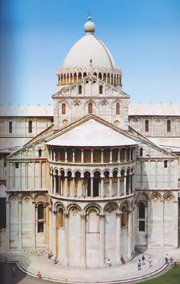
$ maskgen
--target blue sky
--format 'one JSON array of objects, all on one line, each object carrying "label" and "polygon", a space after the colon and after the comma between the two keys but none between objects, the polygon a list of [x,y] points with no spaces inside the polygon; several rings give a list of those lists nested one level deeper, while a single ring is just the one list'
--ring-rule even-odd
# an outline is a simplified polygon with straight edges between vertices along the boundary
[{"label": "blue sky", "polygon": [[96,34],[106,45],[115,59],[116,66],[122,68],[123,76],[123,90],[131,95],[131,103],[150,103],[168,102],[180,103],[180,0],[90,0],[70,0],[66,1],[56,0],[1,0],[0,9],[1,40],[0,51],[0,104],[23,105],[29,104],[34,105],[38,103],[42,105],[53,104],[51,96],[56,92],[56,77],[57,67],[62,66],[66,55],[75,42],[79,40],[84,34],[83,27],[88,17],[87,11],[91,9],[92,19],[96,26]]}]

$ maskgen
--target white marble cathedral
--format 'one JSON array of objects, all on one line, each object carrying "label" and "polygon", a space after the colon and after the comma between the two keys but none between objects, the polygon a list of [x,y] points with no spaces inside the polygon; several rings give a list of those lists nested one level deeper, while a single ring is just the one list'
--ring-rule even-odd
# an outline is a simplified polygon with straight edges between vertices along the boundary
[{"label": "white marble cathedral", "polygon": [[118,265],[122,256],[127,260],[131,259],[136,248],[179,247],[180,231],[177,226],[180,218],[180,190],[178,184],[180,173],[178,162],[178,155],[180,151],[180,111],[180,105],[129,105],[129,95],[122,90],[122,72],[116,66],[112,56],[106,46],[94,35],[95,25],[90,19],[84,26],[85,35],[73,46],[66,57],[62,68],[58,68],[57,75],[57,93],[53,95],[54,107],[31,106],[23,107],[1,106],[0,125],[1,129],[0,146],[0,161],[1,165],[0,182],[0,208],[1,212],[0,233],[0,252],[30,253],[34,254],[51,249],[53,253],[61,264],[77,267],[104,267],[109,257],[113,265]]}]

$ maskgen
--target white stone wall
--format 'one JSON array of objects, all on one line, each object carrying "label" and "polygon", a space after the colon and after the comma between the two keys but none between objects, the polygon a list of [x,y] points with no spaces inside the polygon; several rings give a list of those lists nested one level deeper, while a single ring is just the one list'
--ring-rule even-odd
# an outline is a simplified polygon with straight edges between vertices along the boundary
[{"label": "white stone wall", "polygon": [[[0,137],[6,138],[5,137],[11,138],[12,137],[20,138],[29,137],[31,138],[35,136],[44,130],[52,124],[52,118],[36,117],[1,117],[0,120]],[[29,121],[32,121],[32,133],[29,133],[28,125]],[[12,133],[9,133],[9,124],[10,120],[12,123]]]},{"label": "white stone wall", "polygon": [[[180,135],[180,117],[168,116],[159,117],[157,116],[149,116],[145,117],[140,114],[137,116],[129,116],[129,125],[134,129],[143,135],[147,136],[148,137],[179,137]],[[171,120],[171,131],[167,133],[167,120]],[[149,130],[147,133],[145,130],[145,120],[149,120]]]}]

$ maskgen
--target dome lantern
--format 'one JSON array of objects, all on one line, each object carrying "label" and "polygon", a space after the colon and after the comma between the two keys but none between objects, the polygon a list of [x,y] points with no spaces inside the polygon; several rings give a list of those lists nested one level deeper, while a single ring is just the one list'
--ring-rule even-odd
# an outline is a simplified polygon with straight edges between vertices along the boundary
[{"label": "dome lantern", "polygon": [[84,30],[86,34],[94,34],[94,33],[96,29],[96,28],[95,24],[91,21],[91,17],[89,15],[88,19],[89,21],[84,24]]}]

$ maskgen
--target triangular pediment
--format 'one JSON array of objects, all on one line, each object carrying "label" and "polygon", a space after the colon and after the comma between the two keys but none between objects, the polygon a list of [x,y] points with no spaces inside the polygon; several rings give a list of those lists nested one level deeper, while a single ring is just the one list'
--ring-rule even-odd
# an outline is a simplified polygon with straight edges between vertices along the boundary
[{"label": "triangular pediment", "polygon": [[[119,89],[115,86],[110,84],[110,83],[105,82],[94,75],[89,75],[85,77],[84,77],[75,83],[71,84],[66,87],[63,87],[60,91],[53,95],[53,98],[65,97],[69,97],[69,96],[73,97],[78,95],[77,90],[79,85],[83,85],[83,90],[82,94],[79,94],[79,96],[87,97],[91,96],[96,97],[110,97],[108,96],[128,99],[131,97],[128,94]],[[99,95],[99,86],[102,85],[103,87],[103,93]]]},{"label": "triangular pediment", "polygon": [[122,130],[99,118],[94,115],[89,115],[82,119],[77,122],[73,123],[49,138],[46,143],[48,145],[60,146],[69,147],[108,147],[113,146],[111,147],[130,145],[135,145],[138,143],[129,137],[127,131]]}]

